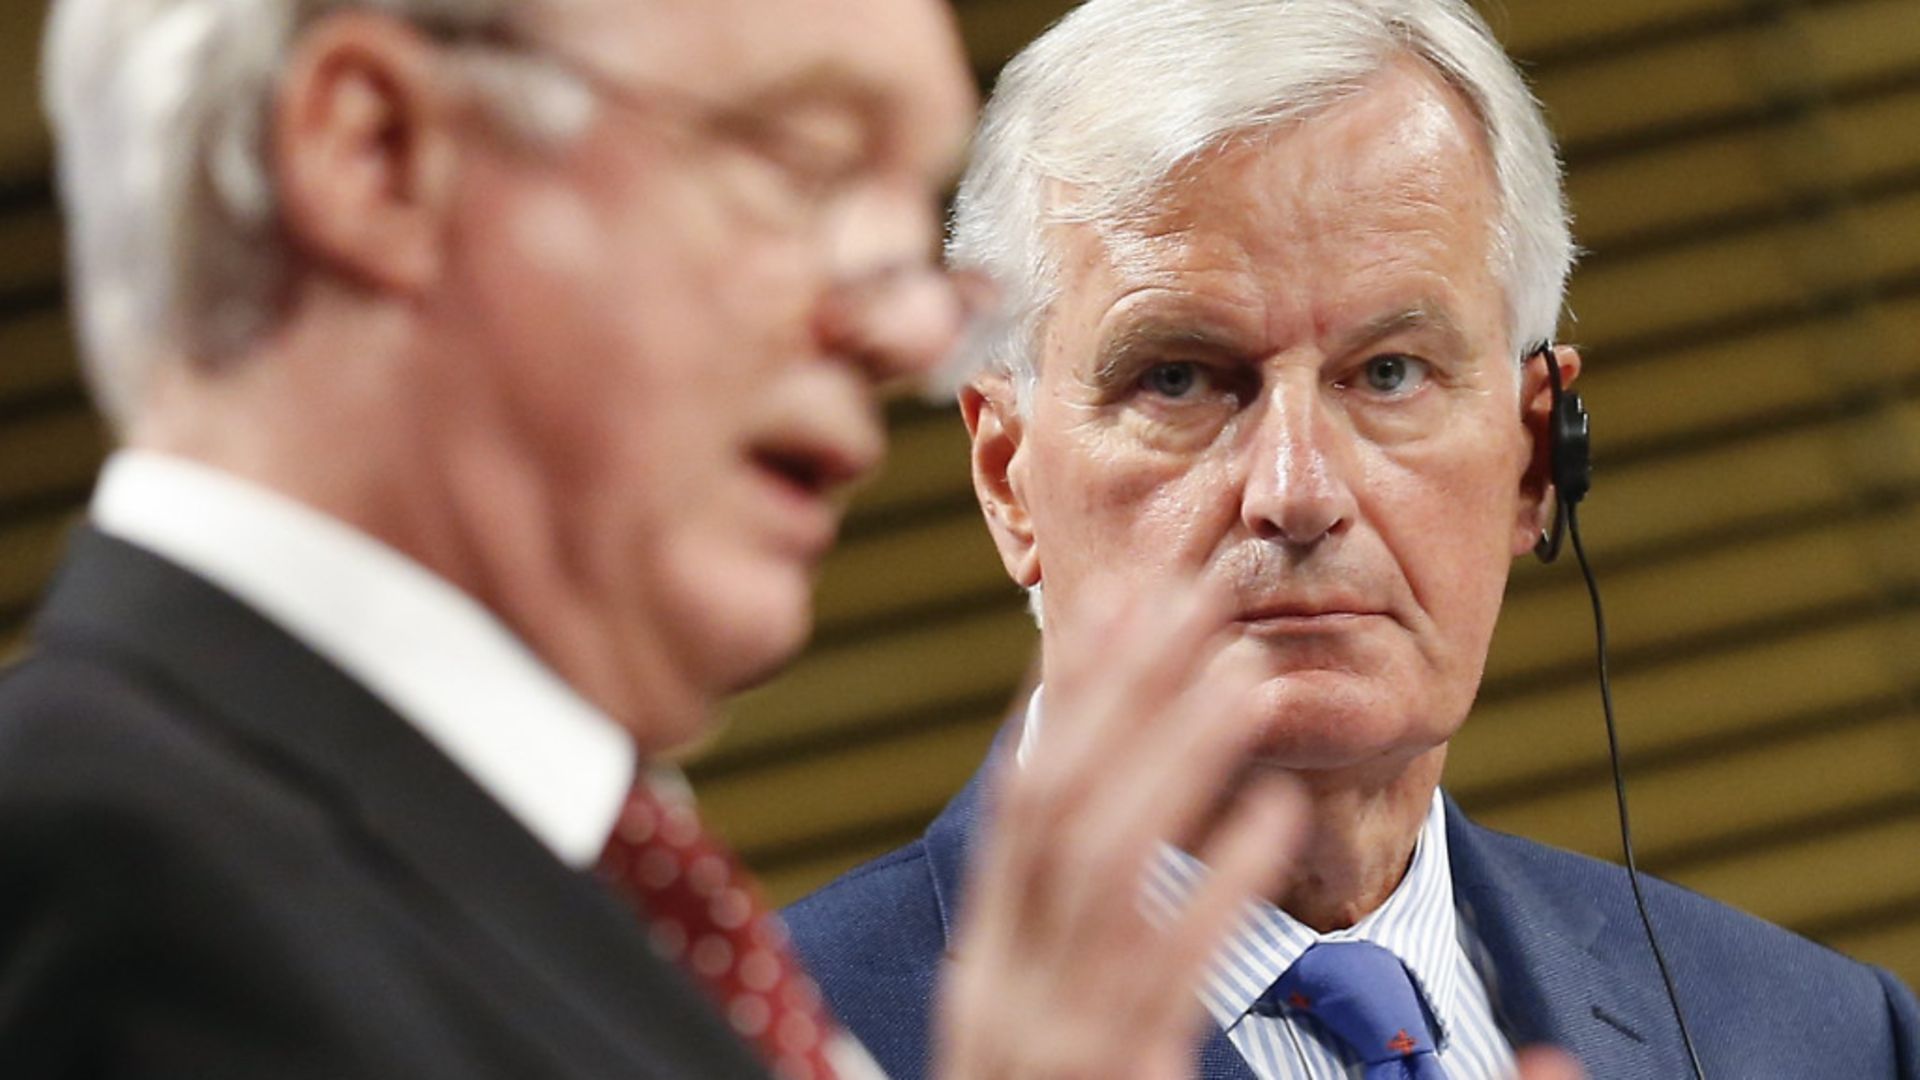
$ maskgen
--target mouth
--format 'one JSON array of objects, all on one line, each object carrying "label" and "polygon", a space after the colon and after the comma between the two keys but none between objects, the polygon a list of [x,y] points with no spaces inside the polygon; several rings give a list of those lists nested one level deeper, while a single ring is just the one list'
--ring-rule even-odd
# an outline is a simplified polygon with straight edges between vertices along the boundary
[{"label": "mouth", "polygon": [[826,456],[791,447],[765,447],[754,450],[750,456],[757,467],[794,494],[810,499],[825,500],[846,480]]},{"label": "mouth", "polygon": [[745,457],[762,482],[763,513],[758,516],[799,553],[812,560],[823,555],[838,531],[842,500],[838,497],[852,482],[867,474],[878,461],[879,436],[869,440],[851,437],[833,437],[819,430],[793,428],[759,439],[749,447]]},{"label": "mouth", "polygon": [[1359,603],[1335,601],[1324,603],[1283,603],[1263,605],[1244,611],[1236,617],[1236,622],[1251,632],[1274,636],[1328,634],[1352,628],[1371,620],[1387,618],[1387,613]]}]

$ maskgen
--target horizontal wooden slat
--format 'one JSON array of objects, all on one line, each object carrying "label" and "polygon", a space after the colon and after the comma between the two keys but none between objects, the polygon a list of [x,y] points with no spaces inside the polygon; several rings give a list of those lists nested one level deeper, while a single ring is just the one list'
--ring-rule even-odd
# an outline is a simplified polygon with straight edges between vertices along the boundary
[{"label": "horizontal wooden slat", "polygon": [[[1907,565],[1905,581],[1887,581],[1868,554],[1878,532],[1920,526],[1920,503],[1889,515],[1868,517],[1824,528],[1810,528],[1742,543],[1708,543],[1690,556],[1600,577],[1613,650],[1619,654],[1702,636],[1717,630],[1776,621],[1802,612],[1867,607],[1890,587],[1920,585],[1920,565]],[[1587,591],[1575,568],[1566,567],[1553,587],[1526,591],[1510,597],[1504,607],[1488,667],[1488,678],[1497,681],[1549,669],[1583,665],[1592,652],[1593,638]]]},{"label": "horizontal wooden slat", "polygon": [[[1920,296],[1892,302],[1867,304],[1843,316],[1815,319],[1754,334],[1721,339],[1639,363],[1631,356],[1608,356],[1587,366],[1578,385],[1593,415],[1595,444],[1603,458],[1695,432],[1723,430],[1737,423],[1811,411],[1838,398],[1867,389],[1884,395],[1888,385],[1920,376]],[[1854,364],[1840,353],[1864,332],[1886,341],[1873,353],[1874,385],[1860,387]]]},{"label": "horizontal wooden slat", "polygon": [[770,860],[763,858],[749,863],[775,904],[787,904],[819,888],[854,867],[885,854],[911,841],[920,831],[918,827],[904,826],[897,831],[881,833],[871,839],[835,847],[829,851],[796,859]]},{"label": "horizontal wooden slat", "polygon": [[[1758,130],[1740,130],[1603,161],[1571,171],[1567,185],[1579,236],[1586,247],[1604,259],[1616,238],[1658,238],[1677,229],[1751,214],[1786,211],[1819,193],[1869,187],[1892,178],[1907,178],[1920,168],[1920,140],[1888,139],[1886,133],[1920,126],[1920,90],[1910,90],[1807,114]],[[1817,173],[1801,158],[1818,156]]]},{"label": "horizontal wooden slat", "polygon": [[986,690],[1017,685],[1032,659],[1036,638],[1032,620],[1018,604],[941,624],[902,631],[854,647],[818,650],[805,656],[787,675],[765,689],[744,695],[728,707],[729,729],[709,757],[759,752],[798,740],[881,725],[959,701],[968,701]]},{"label": "horizontal wooden slat", "polygon": [[24,176],[39,169],[47,158],[47,143],[39,112],[37,80],[40,30],[47,4],[40,2],[0,4],[0,72],[6,73],[0,79],[0,178]]},{"label": "horizontal wooden slat", "polygon": [[[1920,613],[1905,611],[1825,625],[1670,664],[1614,671],[1613,686],[1622,741],[1627,754],[1650,754],[1733,735],[1773,723],[1896,703],[1915,691],[1912,657],[1920,654]],[[1479,702],[1454,742],[1448,765],[1449,783],[1464,794],[1525,782],[1529,779],[1602,766],[1606,756],[1599,695],[1592,679],[1582,675],[1536,690]]]},{"label": "horizontal wooden slat", "polygon": [[[1830,731],[1817,726],[1788,738],[1760,741],[1672,767],[1628,770],[1637,852],[1643,864],[1658,869],[1679,850],[1700,848],[1736,835],[1785,829],[1796,824],[1914,795],[1914,771],[1920,767],[1920,714],[1904,712]],[[1483,809],[1468,807],[1483,824],[1603,858],[1619,858],[1619,834],[1611,779],[1597,775],[1592,781]]]},{"label": "horizontal wooden slat", "polygon": [[[1580,513],[1590,550],[1600,554],[1658,547],[1769,518],[1838,510],[1850,502],[1856,481],[1848,451],[1851,438],[1865,426],[1860,419],[1842,418],[1825,423],[1712,447],[1700,453],[1643,462],[1613,472],[1606,469],[1603,457],[1597,465],[1593,491]],[[1877,480],[1908,487],[1920,481],[1920,467],[1910,460],[1892,460]],[[1890,402],[1886,414],[1902,422],[1920,412],[1920,400]]]},{"label": "horizontal wooden slat", "polygon": [[59,219],[50,205],[43,205],[21,212],[0,214],[0,285],[0,295],[25,292],[48,293],[57,288],[64,264],[63,233]]},{"label": "horizontal wooden slat", "polygon": [[1920,849],[1920,811],[1897,819],[1828,833],[1777,848],[1685,870],[1673,876],[1677,882],[1788,927],[1813,924],[1843,916],[1860,909],[1905,902],[1920,898],[1920,860],[1911,856]]},{"label": "horizontal wooden slat", "polygon": [[943,404],[916,411],[909,423],[894,426],[886,464],[874,481],[861,491],[852,512],[850,524],[857,529],[862,521],[880,517],[889,517],[918,506],[946,501],[970,500],[971,484],[968,458],[969,442],[955,405]]},{"label": "horizontal wooden slat", "polygon": [[[1570,291],[1570,310],[1578,317],[1578,334],[1596,346],[1623,339],[1644,341],[1689,328],[1804,305],[1818,289],[1867,286],[1872,281],[1920,273],[1920,191],[1857,205],[1843,218],[1763,229],[1651,256],[1601,264],[1578,274]],[[1815,252],[1837,250],[1846,260],[1824,267],[1813,262]]]},{"label": "horizontal wooden slat", "polygon": [[[1754,21],[1705,38],[1688,36],[1623,54],[1605,54],[1593,63],[1557,65],[1536,79],[1536,91],[1548,106],[1555,132],[1578,160],[1583,145],[1618,142],[1636,134],[1756,113],[1806,84],[1831,86],[1859,84],[1914,69],[1915,12],[1909,0],[1863,0],[1808,8],[1781,23]],[[1782,57],[1791,62],[1791,71],[1783,71]]]},{"label": "horizontal wooden slat", "polygon": [[1001,714],[995,711],[965,722],[911,730],[883,739],[876,739],[828,757],[775,764],[696,783],[703,811],[732,842],[747,853],[807,844],[819,838],[908,815],[931,816],[980,764],[1000,724]]},{"label": "horizontal wooden slat", "polygon": [[978,511],[964,505],[958,510],[841,545],[824,566],[819,593],[818,618],[823,631],[852,621],[877,619],[890,613],[942,604],[960,598],[1002,593],[1009,598],[1018,595],[1003,569]]},{"label": "horizontal wooden slat", "polygon": [[1905,921],[1889,925],[1876,926],[1871,929],[1828,935],[1826,940],[1828,944],[1854,958],[1888,968],[1902,976],[1909,986],[1920,985],[1920,898],[1916,898],[1912,906],[1915,915]]},{"label": "horizontal wooden slat", "polygon": [[0,462],[6,463],[0,474],[0,503],[86,488],[90,484],[106,445],[103,428],[93,415],[77,408],[0,425]]},{"label": "horizontal wooden slat", "polygon": [[1554,2],[1482,2],[1475,3],[1507,50],[1521,56],[1545,53],[1560,53],[1577,43],[1614,40],[1674,26],[1738,15],[1745,5],[1738,0],[1612,0],[1606,3],[1573,4]]},{"label": "horizontal wooden slat", "polygon": [[0,319],[0,410],[11,402],[30,397],[39,397],[76,386],[76,372],[73,342],[65,312],[58,309],[47,309],[11,319]]}]

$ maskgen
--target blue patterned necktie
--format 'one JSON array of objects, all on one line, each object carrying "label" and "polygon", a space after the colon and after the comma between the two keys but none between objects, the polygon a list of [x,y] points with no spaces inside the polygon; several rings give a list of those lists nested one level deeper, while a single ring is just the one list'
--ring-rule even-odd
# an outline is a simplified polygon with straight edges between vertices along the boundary
[{"label": "blue patterned necktie", "polygon": [[1253,1013],[1273,1017],[1288,1011],[1309,1015],[1346,1044],[1365,1065],[1364,1080],[1446,1080],[1423,1009],[1405,966],[1392,952],[1364,941],[1323,942],[1310,947],[1253,1005]]}]

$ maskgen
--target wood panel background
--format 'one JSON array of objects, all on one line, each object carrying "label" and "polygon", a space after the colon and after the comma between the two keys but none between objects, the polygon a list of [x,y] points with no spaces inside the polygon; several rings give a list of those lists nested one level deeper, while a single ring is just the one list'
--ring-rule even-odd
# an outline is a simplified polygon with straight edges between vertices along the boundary
[{"label": "wood panel background", "polygon": [[[1582,387],[1595,416],[1597,478],[1582,518],[1610,608],[1616,689],[1645,867],[1920,981],[1920,4],[1912,0],[1508,0],[1485,10],[1510,49],[1526,63],[1566,149],[1579,239],[1590,252],[1574,281],[1572,338],[1588,353]],[[860,500],[822,580],[817,641],[784,678],[733,703],[729,730],[691,765],[704,804],[784,899],[860,860],[911,838],[974,769],[1030,662],[1033,630],[988,544],[966,481],[963,432],[949,410],[902,402],[893,408],[894,458]],[[0,656],[17,647],[27,614],[86,495],[104,443],[74,378],[57,224],[32,82],[41,3],[17,0],[0,8]],[[1575,569],[1525,564],[1516,573],[1482,697],[1452,757],[1449,786],[1483,822],[1609,858],[1617,852],[1585,597]],[[958,7],[981,80],[1069,5],[1053,0],[971,0]]]}]

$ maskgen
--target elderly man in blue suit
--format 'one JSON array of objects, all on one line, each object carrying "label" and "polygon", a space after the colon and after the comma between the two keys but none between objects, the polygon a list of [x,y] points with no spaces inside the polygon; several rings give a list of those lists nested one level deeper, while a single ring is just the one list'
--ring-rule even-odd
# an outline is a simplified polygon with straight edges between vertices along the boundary
[{"label": "elderly man in blue suit", "polygon": [[[1664,936],[1680,1006],[1670,1003],[1620,870],[1474,826],[1439,791],[1447,748],[1476,696],[1511,560],[1532,550],[1552,512],[1549,364],[1571,383],[1581,358],[1552,341],[1574,252],[1554,144],[1537,104],[1485,25],[1462,0],[1090,0],[1010,64],[988,109],[958,206],[951,256],[1009,282],[1012,316],[959,389],[977,494],[1008,573],[1033,595],[1042,630],[1044,683],[998,753],[1001,782],[1102,750],[1099,737],[1053,707],[1065,676],[1082,681],[1115,597],[1200,590],[1221,596],[1220,678],[1245,678],[1244,775],[1286,774],[1306,791],[1307,832],[1290,870],[1226,943],[1199,994],[1215,1029],[1197,1050],[1208,1077],[1502,1077],[1527,1043],[1563,1045],[1596,1077],[1675,1077],[1701,1070],[1718,1078],[1920,1076],[1914,997],[1896,979],[1703,898],[1653,882],[1646,898]],[[965,887],[978,833],[1018,831],[1046,807],[1007,797],[990,776],[971,785],[915,844],[858,870],[792,909],[795,938],[837,1010],[897,1080],[925,1071],[934,976],[950,956],[964,972],[968,949],[949,946],[961,910],[1032,902]],[[1149,861],[1142,903],[1177,912],[1205,873],[1204,861],[1170,845]]]}]

